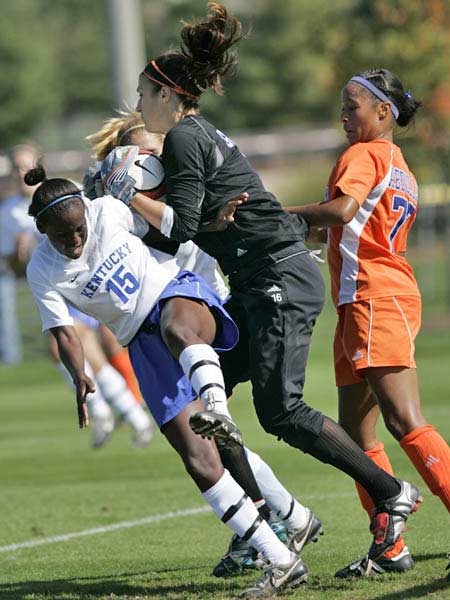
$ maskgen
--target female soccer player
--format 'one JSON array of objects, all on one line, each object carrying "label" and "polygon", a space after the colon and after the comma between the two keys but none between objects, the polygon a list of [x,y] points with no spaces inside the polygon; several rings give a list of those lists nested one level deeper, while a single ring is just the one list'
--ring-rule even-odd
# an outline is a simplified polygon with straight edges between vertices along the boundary
[{"label": "female soccer player", "polygon": [[[206,284],[202,278],[186,271],[180,273],[176,261],[169,256],[145,246],[139,238],[149,229],[146,222],[112,197],[104,197],[91,201],[83,198],[81,192],[73,182],[63,179],[46,179],[44,168],[40,167],[27,172],[26,183],[41,183],[34,194],[28,213],[35,218],[37,229],[46,236],[34,252],[27,269],[27,277],[40,313],[44,330],[50,330],[57,342],[60,356],[72,376],[76,391],[80,428],[87,426],[86,395],[93,390],[93,383],[86,373],[82,347],[73,327],[66,303],[107,324],[122,345],[128,345],[132,362],[144,398],[163,433],[182,459],[187,470],[218,517],[238,535],[260,551],[270,564],[267,572],[280,588],[298,584],[307,577],[307,566],[279,540],[266,521],[262,520],[253,502],[222,466],[215,443],[196,435],[189,426],[189,418],[209,402],[226,402],[223,378],[215,348],[224,351],[231,349],[238,340],[237,327],[223,308],[223,302]],[[158,377],[153,377],[160,365]]]},{"label": "female soccer player", "polygon": [[[334,341],[335,372],[339,395],[339,419],[342,426],[374,462],[390,474],[392,469],[383,445],[376,437],[376,424],[381,410],[387,428],[398,441],[432,492],[438,496],[450,512],[450,450],[446,442],[422,414],[414,352],[414,340],[420,328],[421,298],[413,272],[405,257],[408,233],[416,216],[418,197],[417,183],[400,150],[393,142],[393,126],[405,127],[410,123],[420,105],[389,70],[381,69],[358,73],[343,88],[341,120],[350,146],[339,158],[330,176],[325,203],[286,209],[302,215],[312,227],[328,228],[328,260],[331,274],[332,296],[339,318]],[[339,576],[408,569],[414,564],[401,537],[395,547],[367,570],[367,559],[359,560],[338,572]],[[356,484],[362,504],[370,515],[374,505],[364,488]]]},{"label": "female soccer player", "polygon": [[[134,180],[126,173],[135,158],[137,149],[130,147],[127,155],[113,151],[103,163],[102,174],[103,182],[110,193],[135,209],[150,223],[168,237],[182,242],[192,238],[203,249],[216,258],[223,272],[229,275],[232,297],[227,305],[240,329],[240,344],[222,362],[228,394],[238,382],[251,379],[253,386],[253,397],[259,420],[265,429],[295,447],[346,472],[367,489],[377,508],[372,523],[374,540],[370,550],[371,559],[380,556],[396,542],[406,518],[416,505],[419,495],[417,488],[394,478],[375,465],[339,425],[307,405],[302,398],[306,362],[312,329],[323,304],[324,288],[320,272],[303,242],[308,228],[303,218],[286,213],[273,196],[265,190],[259,177],[233,142],[198,113],[201,93],[209,88],[221,93],[221,78],[233,67],[235,60],[228,49],[242,37],[240,23],[219,4],[212,3],[208,21],[183,27],[181,51],[161,55],[147,65],[139,79],[140,109],[147,130],[165,134],[162,158],[166,174],[167,204],[158,203],[134,191]],[[208,225],[226,201],[242,192],[248,193],[248,201],[237,207],[233,222],[223,232],[208,231]],[[201,412],[191,418],[192,429],[202,434],[226,433],[218,427],[218,409]],[[252,594],[266,593],[273,585],[266,577]]]},{"label": "female soccer player", "polygon": [[[248,495],[255,503],[261,516],[270,522],[271,526],[280,538],[299,553],[303,545],[312,540],[316,541],[323,530],[320,521],[309,508],[301,505],[284,487],[261,457],[247,448],[236,445],[230,448],[220,444],[218,449],[223,464]],[[99,188],[98,174],[102,162],[112,149],[123,144],[130,144],[138,146],[140,150],[149,151],[158,156],[161,155],[164,135],[148,133],[139,112],[121,114],[105,121],[100,130],[87,137],[92,147],[95,169],[90,169],[84,183],[89,190],[92,197],[96,194],[95,187]],[[191,241],[180,244],[161,235],[158,230],[154,230],[151,236],[145,235],[142,241],[151,247],[173,254],[179,269],[193,272],[201,276],[224,302],[228,297],[229,291],[216,267],[216,261]],[[234,535],[227,551],[213,570],[214,576],[223,577],[239,574],[245,569],[254,567],[261,562],[256,560],[256,552],[247,542]],[[160,365],[154,376],[157,380],[160,369]],[[154,239],[154,232],[158,233],[158,239]],[[165,194],[162,186],[161,193]]]}]

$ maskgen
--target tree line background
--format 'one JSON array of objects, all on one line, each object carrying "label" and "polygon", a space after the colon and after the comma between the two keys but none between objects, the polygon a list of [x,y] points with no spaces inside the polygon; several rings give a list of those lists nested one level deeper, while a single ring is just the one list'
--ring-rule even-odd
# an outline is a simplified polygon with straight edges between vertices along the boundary
[{"label": "tree line background", "polygon": [[[450,182],[450,0],[314,0],[229,0],[224,2],[242,20],[247,36],[238,46],[239,65],[236,77],[226,81],[226,97],[205,94],[201,111],[227,132],[239,130],[280,130],[301,126],[308,128],[339,124],[340,89],[353,73],[369,68],[384,67],[391,69],[424,105],[415,125],[401,134],[408,160],[421,180]],[[3,0],[0,23],[0,146],[5,150],[13,144],[31,137],[38,139],[46,150],[83,148],[83,138],[117,107],[112,101],[108,55],[109,36],[105,2],[98,0]],[[177,45],[182,20],[205,16],[206,0],[141,0],[148,58]]]}]

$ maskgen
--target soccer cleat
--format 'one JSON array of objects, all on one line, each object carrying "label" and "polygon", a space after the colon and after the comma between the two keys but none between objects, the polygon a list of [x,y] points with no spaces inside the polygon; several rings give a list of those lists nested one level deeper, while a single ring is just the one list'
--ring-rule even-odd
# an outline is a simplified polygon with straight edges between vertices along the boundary
[{"label": "soccer cleat", "polygon": [[[242,574],[244,570],[262,568],[268,564],[255,549],[246,541],[235,534],[232,538],[226,554],[221,558],[219,562],[214,568],[212,574],[217,577],[226,578]],[[286,544],[287,540],[287,531],[283,521],[275,521],[269,524],[273,531],[282,542]]]},{"label": "soccer cleat", "polygon": [[[450,581],[450,561],[449,563],[446,568],[447,572],[448,570],[447,576],[447,580]],[[450,560],[450,553],[447,554],[447,559],[449,559]]]},{"label": "soccer cleat", "polygon": [[409,515],[419,509],[419,503],[423,500],[417,487],[405,481],[397,480],[401,487],[400,492],[395,496],[385,501],[374,509],[374,514],[370,527],[370,530],[374,537],[373,541],[369,549],[368,557],[372,560],[377,560],[395,544],[404,529],[404,525]]},{"label": "soccer cleat", "polygon": [[144,448],[148,446],[154,435],[154,430],[151,422],[148,426],[141,429],[133,429],[133,434],[132,441],[133,445],[139,448]]},{"label": "soccer cleat", "polygon": [[315,516],[313,512],[309,510],[309,519],[304,529],[288,531],[288,538],[286,544],[291,551],[299,555],[304,546],[310,542],[318,542],[318,535],[323,535],[323,529],[322,524],[319,518]]},{"label": "soccer cleat", "polygon": [[415,565],[406,545],[401,552],[396,556],[392,558],[381,557],[376,561],[371,560],[366,556],[352,563],[335,573],[335,577],[340,578],[363,577],[367,577],[375,575],[381,575],[390,572],[397,572],[399,573],[411,570]]},{"label": "soccer cleat", "polygon": [[219,442],[225,445],[243,445],[242,434],[233,421],[225,415],[207,410],[196,413],[190,417],[189,422],[191,429],[197,434],[210,439],[214,438]]},{"label": "soccer cleat", "polygon": [[307,580],[308,572],[307,566],[300,557],[292,554],[292,560],[288,565],[280,566],[269,565],[265,567],[263,575],[256,581],[254,585],[239,594],[239,598],[249,599],[256,598],[266,598],[276,596],[279,592],[287,589],[296,587]]},{"label": "soccer cleat", "polygon": [[110,438],[115,426],[114,416],[111,414],[100,417],[97,416],[92,419],[91,440],[91,444],[94,449],[102,448]]},{"label": "soccer cleat", "polygon": [[255,562],[259,552],[236,534],[234,534],[231,539],[227,552],[220,560],[218,564],[214,568],[212,574],[216,577],[226,578],[242,574],[244,570],[256,568]]}]

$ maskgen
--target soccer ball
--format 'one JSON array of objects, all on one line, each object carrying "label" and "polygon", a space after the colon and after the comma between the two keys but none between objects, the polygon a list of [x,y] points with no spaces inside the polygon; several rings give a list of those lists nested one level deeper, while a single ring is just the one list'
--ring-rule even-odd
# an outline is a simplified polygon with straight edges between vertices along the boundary
[{"label": "soccer ball", "polygon": [[164,169],[161,161],[156,155],[146,151],[141,150],[137,156],[132,166],[128,169],[128,173],[136,182],[134,187],[136,192],[140,192],[149,197],[155,199],[160,199],[165,195],[164,176]]}]

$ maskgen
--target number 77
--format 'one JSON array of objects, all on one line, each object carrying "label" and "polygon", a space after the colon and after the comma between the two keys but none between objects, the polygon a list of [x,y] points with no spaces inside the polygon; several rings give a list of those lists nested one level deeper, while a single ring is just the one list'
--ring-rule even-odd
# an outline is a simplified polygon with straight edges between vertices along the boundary
[{"label": "number 77", "polygon": [[393,251],[393,242],[401,227],[405,223],[406,219],[413,215],[416,210],[414,204],[410,203],[405,197],[398,195],[393,196],[392,208],[395,212],[401,211],[401,213],[393,228],[392,229],[389,237],[390,241],[391,251]]}]

